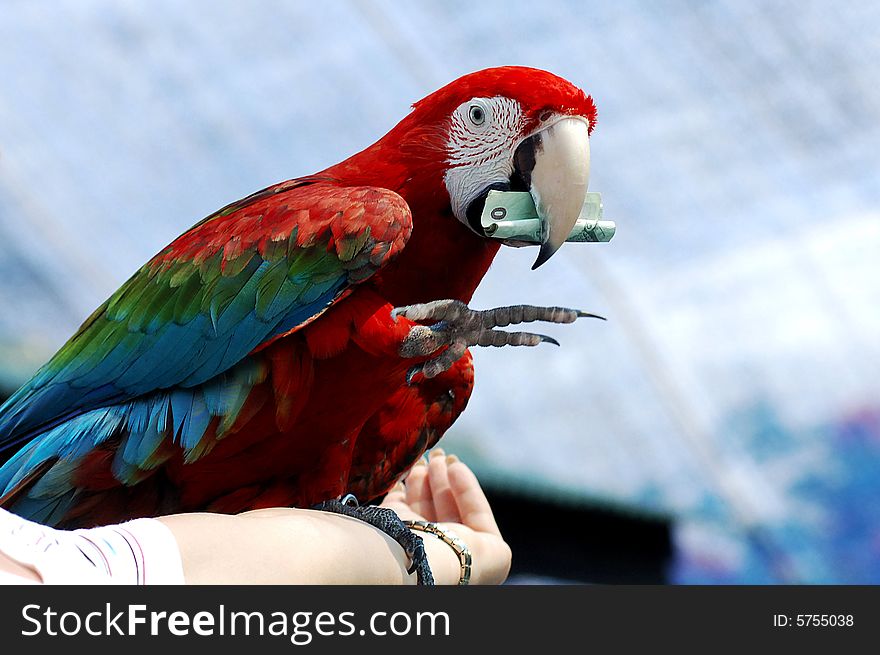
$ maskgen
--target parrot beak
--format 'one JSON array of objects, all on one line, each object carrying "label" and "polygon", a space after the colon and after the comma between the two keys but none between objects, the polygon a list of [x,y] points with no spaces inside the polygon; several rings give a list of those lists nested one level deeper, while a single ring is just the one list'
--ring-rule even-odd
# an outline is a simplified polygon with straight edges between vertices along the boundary
[{"label": "parrot beak", "polygon": [[527,138],[517,148],[514,157],[515,172],[525,184],[532,197],[542,224],[541,249],[532,269],[536,269],[548,260],[567,239],[578,218],[585,200],[589,180],[590,156],[587,121],[578,117],[565,117]]}]

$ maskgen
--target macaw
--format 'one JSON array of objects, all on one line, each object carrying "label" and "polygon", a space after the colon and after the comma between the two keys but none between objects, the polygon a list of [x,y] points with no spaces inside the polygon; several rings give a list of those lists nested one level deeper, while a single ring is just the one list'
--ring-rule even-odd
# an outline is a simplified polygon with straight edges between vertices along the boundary
[{"label": "macaw", "polygon": [[469,346],[536,345],[550,338],[495,328],[530,321],[572,322],[584,313],[562,308],[522,306],[476,311],[466,306],[502,244],[485,235],[479,216],[489,190],[530,191],[543,224],[538,267],[566,240],[584,201],[589,175],[589,137],[597,117],[592,98],[568,81],[542,70],[502,66],[465,75],[415,103],[410,113],[383,138],[359,153],[316,174],[276,184],[229,205],[202,220],[153,257],[92,314],[66,344],[0,408],[0,505],[36,521],[62,527],[80,527],[196,509],[231,513],[268,506],[309,506],[350,493],[364,500],[380,497],[440,438],[466,407],[474,382]]}]

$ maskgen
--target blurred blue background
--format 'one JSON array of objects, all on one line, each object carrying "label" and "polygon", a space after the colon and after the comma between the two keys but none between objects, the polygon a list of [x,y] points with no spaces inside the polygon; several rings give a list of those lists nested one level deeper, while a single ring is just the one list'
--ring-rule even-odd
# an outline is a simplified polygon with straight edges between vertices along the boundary
[{"label": "blurred blue background", "polygon": [[476,352],[477,384],[469,409],[443,442],[473,463],[484,480],[536,495],[673,520],[675,555],[669,579],[676,582],[805,582],[880,583],[880,90],[880,2],[465,2],[304,2],[4,0],[0,9],[0,307],[0,385],[11,391],[44,362],[88,314],[149,257],[206,213],[271,183],[319,170],[374,142],[406,113],[410,103],[464,73],[492,65],[519,64],[549,69],[592,93],[600,112],[592,144],[592,190],[598,190],[619,231],[610,245],[568,246],[538,272],[529,271],[534,251],[503,250],[474,300],[476,307],[525,302],[576,306],[608,316],[608,323],[582,322],[553,331],[564,347]]}]

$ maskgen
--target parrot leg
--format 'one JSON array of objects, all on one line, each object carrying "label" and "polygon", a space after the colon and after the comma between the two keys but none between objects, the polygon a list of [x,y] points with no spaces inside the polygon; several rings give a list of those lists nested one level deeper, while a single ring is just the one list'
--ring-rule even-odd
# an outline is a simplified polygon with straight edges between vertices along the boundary
[{"label": "parrot leg", "polygon": [[422,538],[409,529],[393,510],[372,505],[360,506],[353,495],[348,494],[341,499],[335,499],[318,503],[312,509],[344,515],[361,520],[385,533],[401,545],[412,563],[407,573],[416,572],[419,585],[434,586],[434,579],[427,558]]},{"label": "parrot leg", "polygon": [[407,384],[411,383],[414,376],[420,372],[427,378],[432,378],[447,370],[472,346],[536,346],[544,342],[560,345],[555,339],[545,335],[526,332],[508,332],[494,328],[536,321],[556,323],[570,323],[581,317],[604,318],[600,316],[573,309],[524,305],[509,306],[480,311],[471,309],[463,302],[456,300],[440,300],[431,302],[395,308],[392,312],[392,319],[402,316],[416,322],[423,321],[437,321],[431,326],[417,325],[412,327],[398,352],[405,358],[421,357],[433,354],[442,348],[447,347],[439,355],[410,369],[407,375]]}]

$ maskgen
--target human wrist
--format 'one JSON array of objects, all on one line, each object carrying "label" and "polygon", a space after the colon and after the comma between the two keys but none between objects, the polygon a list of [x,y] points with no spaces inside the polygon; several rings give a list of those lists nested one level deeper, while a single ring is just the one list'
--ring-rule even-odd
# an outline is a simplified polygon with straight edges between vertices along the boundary
[{"label": "human wrist", "polygon": [[441,585],[458,585],[461,577],[461,566],[459,558],[455,551],[436,534],[419,530],[414,530],[415,534],[422,538],[429,564],[436,584]]},{"label": "human wrist", "polygon": [[470,585],[497,585],[503,583],[509,572],[511,561],[511,552],[509,546],[500,535],[475,530],[462,524],[454,523],[440,523],[440,527],[448,527],[466,543],[471,553],[471,570]]},{"label": "human wrist", "polygon": [[468,585],[471,579],[472,559],[471,551],[468,546],[457,533],[447,526],[430,521],[418,519],[403,521],[411,531],[435,537],[452,550],[455,554],[459,564],[457,585]]}]

